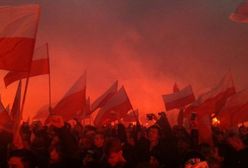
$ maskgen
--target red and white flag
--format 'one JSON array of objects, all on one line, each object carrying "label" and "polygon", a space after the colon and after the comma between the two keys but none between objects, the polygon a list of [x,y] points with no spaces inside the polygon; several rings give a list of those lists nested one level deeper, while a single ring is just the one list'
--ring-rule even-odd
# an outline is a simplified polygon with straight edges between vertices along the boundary
[{"label": "red and white flag", "polygon": [[248,23],[248,0],[244,0],[243,2],[239,4],[239,5],[233,13],[231,13],[231,16],[230,14],[229,19],[235,22],[244,23]]},{"label": "red and white flag", "polygon": [[44,45],[38,48],[34,51],[33,60],[31,64],[31,67],[30,72],[22,72],[12,71],[8,72],[6,76],[4,78],[5,85],[6,87],[12,83],[18,80],[19,80],[29,77],[27,76],[31,77],[40,75],[49,74],[50,72],[49,63],[48,48],[48,44],[44,44]]},{"label": "red and white flag", "polygon": [[221,81],[214,88],[207,92],[199,96],[199,98],[190,106],[185,110],[185,114],[190,121],[190,115],[192,112],[196,112],[197,116],[198,128],[200,136],[200,140],[201,142],[205,142],[212,143],[211,119],[211,114],[218,114],[221,110],[225,104],[227,99],[231,96],[235,94],[235,89],[231,73],[227,73]]},{"label": "red and white flag", "polygon": [[217,117],[218,119],[219,117],[221,126],[226,127],[224,128],[229,128],[237,126],[240,123],[246,121],[248,121],[248,117],[247,113],[248,107],[247,109],[248,103],[248,89],[241,91],[228,98],[225,104],[225,105],[220,112]]},{"label": "red and white flag", "polygon": [[210,115],[214,113],[214,114],[218,114],[221,110],[225,104],[227,99],[231,96],[235,94],[236,92],[233,80],[232,75],[231,73],[227,73],[217,86],[212,89],[209,91],[199,96],[198,100],[197,100],[199,104],[205,104],[202,106],[205,106],[208,111],[209,116]]},{"label": "red and white flag", "polygon": [[73,118],[76,114],[78,111],[82,111],[84,102],[87,99],[85,98],[86,92],[86,71],[76,82],[59,102],[54,108],[52,111],[52,114],[54,114],[62,116],[64,120],[69,120]]},{"label": "red and white flag", "polygon": [[99,111],[96,117],[94,122],[95,126],[100,126],[107,122],[117,120],[124,116],[131,108],[132,110],[132,106],[130,102],[124,87],[122,87],[114,96],[110,98],[107,102]]},{"label": "red and white flag", "polygon": [[190,85],[177,92],[171,94],[165,95],[162,96],[164,101],[165,105],[167,111],[170,110],[177,108],[180,108],[185,106],[191,103],[195,100],[195,98],[191,85]]},{"label": "red and white flag", "polygon": [[39,5],[23,5],[21,6],[4,6],[0,7],[0,65],[0,69],[15,71],[29,71],[32,59],[35,43],[35,41],[38,24],[40,9]]},{"label": "red and white flag", "polygon": [[235,88],[232,76],[232,75],[229,71],[223,78],[216,86],[209,91],[199,96],[198,101],[200,103],[201,103],[224,96],[224,97],[228,97],[236,93]]},{"label": "red and white flag", "polygon": [[103,107],[112,96],[117,93],[118,85],[118,81],[116,81],[112,86],[99,97],[92,103],[91,110],[93,112],[97,109]]}]

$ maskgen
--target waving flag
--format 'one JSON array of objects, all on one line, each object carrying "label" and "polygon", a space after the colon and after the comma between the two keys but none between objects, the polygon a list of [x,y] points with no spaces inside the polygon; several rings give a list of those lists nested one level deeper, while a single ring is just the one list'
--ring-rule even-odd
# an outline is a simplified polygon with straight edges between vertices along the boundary
[{"label": "waving flag", "polygon": [[6,87],[12,83],[18,80],[20,80],[24,78],[30,77],[47,74],[51,73],[50,72],[49,64],[48,49],[48,44],[46,44],[38,48],[34,51],[33,62],[32,60],[30,72],[20,72],[12,71],[8,72],[6,76],[4,78],[5,85]]},{"label": "waving flag", "polygon": [[248,1],[246,0],[242,2],[230,16],[229,15],[230,20],[234,21],[235,22],[244,23],[248,23]]},{"label": "waving flag", "polygon": [[199,98],[189,107],[185,110],[185,116],[186,114],[189,120],[191,112],[196,112],[197,114],[198,129],[200,134],[200,141],[203,142],[212,143],[212,139],[211,137],[212,133],[211,128],[211,117],[212,113],[217,115],[221,110],[229,97],[235,94],[235,89],[231,73],[227,73],[224,77],[214,88],[207,92],[199,96]]},{"label": "waving flag", "polygon": [[246,121],[248,121],[248,117],[247,113],[248,107],[248,89],[241,91],[228,98],[225,104],[225,105],[218,115],[217,117],[218,119],[219,117],[221,126],[228,128],[234,127],[238,125],[240,123]]},{"label": "waving flag", "polygon": [[118,87],[118,81],[116,81],[112,86],[99,97],[92,103],[91,110],[93,112],[98,108],[100,108],[104,106],[111,97],[115,94],[116,94]]},{"label": "waving flag", "polygon": [[0,7],[0,65],[0,69],[15,71],[23,71],[27,72],[30,68],[31,63],[34,49],[36,34],[38,25],[39,13],[40,9],[38,5],[25,5],[21,6],[6,6]]},{"label": "waving flag", "polygon": [[76,82],[65,95],[62,100],[59,101],[59,102],[54,108],[52,112],[54,114],[62,116],[64,119],[65,120],[69,120],[73,118],[76,114],[78,111],[82,111],[83,109],[83,105],[85,100],[86,90],[86,71]]},{"label": "waving flag", "polygon": [[94,122],[95,126],[100,126],[105,123],[111,121],[113,121],[119,119],[125,115],[131,108],[132,110],[132,106],[130,102],[124,87],[122,87],[114,96],[110,98],[107,102],[99,111],[96,117]]},{"label": "waving flag", "polygon": [[167,111],[170,110],[177,108],[180,108],[185,106],[191,103],[195,100],[195,97],[193,93],[192,87],[190,85],[177,92],[171,94],[165,95],[162,96],[164,101],[165,105]]}]

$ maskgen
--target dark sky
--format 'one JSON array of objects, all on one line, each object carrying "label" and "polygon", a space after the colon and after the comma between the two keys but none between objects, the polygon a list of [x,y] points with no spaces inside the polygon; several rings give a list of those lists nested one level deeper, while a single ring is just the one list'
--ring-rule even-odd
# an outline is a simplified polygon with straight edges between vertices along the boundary
[{"label": "dark sky", "polygon": [[[1,5],[40,3],[42,11],[37,39],[37,46],[45,42],[49,43],[50,51],[53,98],[54,102],[58,101],[63,95],[67,88],[87,69],[88,73],[88,94],[93,100],[117,79],[125,86],[132,102],[134,107],[140,108],[142,112],[154,112],[165,109],[160,95],[170,92],[175,81],[181,88],[191,83],[196,95],[212,87],[230,70],[232,70],[237,90],[248,87],[247,69],[248,63],[248,25],[235,23],[227,19],[229,15],[241,1],[237,0],[38,0],[34,1],[24,0],[7,0],[0,2]],[[32,78],[26,106],[28,113],[33,113],[41,106],[47,103],[47,76]],[[5,95],[13,95],[16,86],[14,85],[5,91],[2,81],[1,92]],[[37,102],[30,102],[33,96],[37,96]]]}]

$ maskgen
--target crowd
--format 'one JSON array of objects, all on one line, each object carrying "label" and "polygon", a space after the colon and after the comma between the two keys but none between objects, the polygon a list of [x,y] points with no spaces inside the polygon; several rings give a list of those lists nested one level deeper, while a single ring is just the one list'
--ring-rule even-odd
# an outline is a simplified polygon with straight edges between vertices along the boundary
[{"label": "crowd", "polygon": [[184,127],[177,125],[171,128],[165,114],[163,112],[155,124],[147,128],[143,126],[138,122],[125,127],[122,123],[105,125],[99,128],[89,125],[83,125],[75,121],[76,124],[72,125],[64,121],[59,117],[52,117],[46,121],[46,124],[36,121],[30,124],[24,122],[20,129],[20,133],[23,145],[23,149],[17,149],[12,145],[13,137],[11,133],[1,130],[0,135],[0,164],[1,168],[75,168],[248,168],[248,130],[245,126],[241,126],[238,132],[232,131],[224,131],[217,127],[213,127],[213,144],[203,143],[199,143],[199,134],[196,127],[188,131]]}]

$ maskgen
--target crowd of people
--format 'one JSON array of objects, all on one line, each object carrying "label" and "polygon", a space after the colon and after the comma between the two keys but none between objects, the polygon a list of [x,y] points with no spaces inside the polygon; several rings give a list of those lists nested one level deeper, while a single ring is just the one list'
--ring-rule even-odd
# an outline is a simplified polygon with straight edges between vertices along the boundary
[{"label": "crowd of people", "polygon": [[213,127],[213,144],[199,142],[199,134],[197,128],[187,130],[182,126],[177,125],[171,128],[167,119],[165,113],[161,113],[159,119],[152,125],[148,127],[144,127],[138,122],[125,126],[120,122],[114,125],[108,124],[98,128],[91,125],[84,125],[76,121],[74,125],[64,122],[61,117],[50,117],[44,125],[38,121],[33,122],[30,124],[24,122],[21,126],[19,131],[21,136],[23,147],[18,149],[13,144],[13,135],[1,129],[0,136],[0,164],[1,168],[92,168],[248,168],[248,130],[245,126],[241,126],[238,132],[232,131],[225,131],[217,127]]}]

